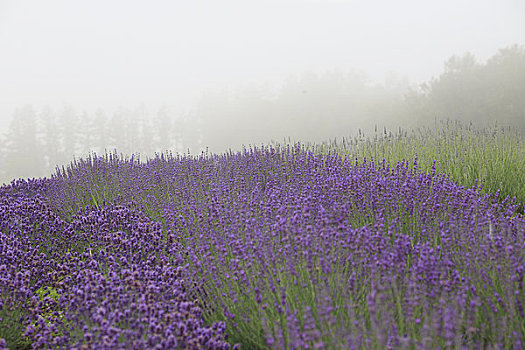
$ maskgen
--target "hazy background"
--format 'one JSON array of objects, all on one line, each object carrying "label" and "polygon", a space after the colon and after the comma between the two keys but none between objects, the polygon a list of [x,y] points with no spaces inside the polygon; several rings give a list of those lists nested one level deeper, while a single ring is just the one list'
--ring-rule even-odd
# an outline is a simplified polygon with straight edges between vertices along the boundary
[{"label": "hazy background", "polygon": [[[113,0],[0,0],[0,117],[4,178],[47,174],[57,163],[66,162],[74,156],[115,147],[124,152],[152,153],[166,148],[197,153],[204,148],[219,152],[248,143],[259,143],[288,136],[295,139],[318,141],[352,134],[360,127],[371,127],[376,123],[390,127],[415,125],[435,117],[470,120],[475,115],[484,121],[499,118],[525,126],[523,106],[516,104],[525,88],[524,44],[525,40],[525,2],[521,0],[452,0],[432,1],[400,0],[170,0],[127,1]],[[36,168],[22,165],[36,160],[46,163]],[[466,109],[464,101],[481,100]],[[461,100],[456,97],[467,91],[470,95]]]}]

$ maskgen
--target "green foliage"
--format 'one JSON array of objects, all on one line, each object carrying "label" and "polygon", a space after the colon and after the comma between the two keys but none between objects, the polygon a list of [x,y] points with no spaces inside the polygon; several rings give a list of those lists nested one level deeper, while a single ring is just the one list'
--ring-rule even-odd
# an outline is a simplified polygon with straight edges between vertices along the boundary
[{"label": "green foliage", "polygon": [[385,129],[382,134],[375,134],[373,139],[362,134],[352,140],[343,139],[341,143],[336,141],[309,146],[321,153],[336,152],[343,156],[372,159],[379,162],[385,159],[388,164],[395,164],[400,161],[413,159],[417,156],[419,169],[428,173],[435,167],[436,172],[450,175],[451,179],[462,185],[469,187],[482,183],[484,193],[499,193],[499,199],[504,200],[507,196],[511,199],[515,197],[518,202],[522,203],[521,212],[525,201],[525,135],[520,131],[510,127],[500,127],[494,123],[492,127],[482,128],[475,128],[472,123],[465,125],[457,121],[440,121],[435,123],[434,128],[420,128],[410,131],[399,129],[395,135]]},{"label": "green foliage", "polygon": [[7,297],[2,297],[1,301],[5,304],[0,309],[0,339],[2,338],[6,340],[7,349],[18,350],[27,350],[32,348],[31,343],[24,335],[25,327],[23,323],[19,321],[24,318],[27,313],[23,307],[12,306],[12,305],[9,306],[5,303],[10,299]]},{"label": "green foliage", "polygon": [[514,45],[502,49],[483,64],[478,62],[472,54],[467,53],[462,56],[453,56],[445,62],[444,70],[440,76],[422,85],[420,90],[408,96],[406,100],[407,114],[418,120],[420,125],[430,122],[435,118],[442,119],[448,118],[461,121],[465,123],[470,121],[487,126],[497,120],[525,131],[525,78],[525,47]]}]

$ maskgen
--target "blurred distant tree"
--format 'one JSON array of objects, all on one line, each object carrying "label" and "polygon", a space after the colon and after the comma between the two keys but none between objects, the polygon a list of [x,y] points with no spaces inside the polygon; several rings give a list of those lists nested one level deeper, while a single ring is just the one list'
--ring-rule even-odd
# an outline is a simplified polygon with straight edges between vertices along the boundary
[{"label": "blurred distant tree", "polygon": [[96,149],[94,149],[95,141],[95,128],[94,121],[89,116],[87,112],[83,112],[79,117],[79,121],[78,144],[79,145],[78,154],[80,157],[84,157],[90,153]]},{"label": "blurred distant tree", "polygon": [[122,149],[126,143],[127,136],[127,126],[124,114],[125,112],[122,108],[113,114],[106,125],[107,134],[108,138],[107,149],[108,152],[113,152],[114,150],[125,153],[126,150]]},{"label": "blurred distant tree", "polygon": [[486,80],[486,99],[488,116],[492,119],[496,119],[501,116],[509,123],[519,127],[525,132],[525,47],[516,45],[502,49],[488,60],[484,68],[484,76]]},{"label": "blurred distant tree", "polygon": [[80,131],[79,117],[73,107],[67,105],[59,115],[58,120],[58,124],[61,136],[62,145],[60,155],[59,164],[63,165],[65,164],[69,164],[78,153],[79,149],[79,143],[78,143]]},{"label": "blurred distant tree", "polygon": [[7,168],[6,157],[7,157],[6,148],[4,145],[5,141],[4,138],[0,138],[0,143],[1,141],[0,148],[0,185],[5,184],[3,183],[8,183],[12,180],[10,172]]},{"label": "blurred distant tree", "polygon": [[4,135],[0,135],[0,185],[3,183],[8,182],[9,179],[7,173],[7,165],[5,164],[6,160],[7,150],[6,143]]},{"label": "blurred distant tree", "polygon": [[235,121],[230,124],[231,132],[235,133],[236,136],[231,145],[232,149],[239,148],[243,145],[257,145],[269,141],[266,139],[274,134],[276,119],[272,109],[273,103],[268,96],[268,89],[263,86],[249,85],[237,91],[233,100],[228,109],[229,113],[233,116]]},{"label": "blurred distant tree", "polygon": [[194,113],[201,124],[203,145],[208,146],[212,152],[221,152],[230,149],[240,149],[241,145],[267,143],[273,140],[280,142],[288,138],[293,141],[312,142],[321,142],[332,138],[349,136],[365,124],[383,123],[402,114],[402,93],[398,90],[407,88],[400,83],[391,81],[389,86],[369,86],[364,75],[355,71],[346,73],[340,70],[333,70],[320,75],[312,72],[306,72],[299,76],[290,76],[277,94],[273,94],[266,86],[249,86],[236,92],[230,96],[224,92],[204,93]]},{"label": "blurred distant tree", "polygon": [[171,135],[170,140],[171,138],[171,150],[177,153],[184,153],[184,139],[183,135],[185,131],[185,123],[186,119],[183,114],[179,114],[172,119],[172,128]]},{"label": "blurred distant tree", "polygon": [[[201,96],[193,113],[196,119],[202,136],[202,147],[207,148],[211,151],[216,152],[222,152],[234,147],[238,143],[237,140],[239,130],[236,129],[238,116],[230,112],[230,103],[228,93],[224,91],[206,91]],[[201,149],[197,150],[191,150],[193,154],[199,154]]]},{"label": "blurred distant tree", "polygon": [[154,154],[155,150],[154,137],[154,131],[152,123],[148,116],[141,119],[141,132],[140,132],[138,152],[142,155],[150,157]]},{"label": "blurred distant tree", "polygon": [[155,131],[157,136],[156,141],[156,150],[162,152],[166,151],[171,149],[173,139],[173,121],[171,118],[167,107],[163,105],[159,110],[154,121],[155,123]]},{"label": "blurred distant tree", "polygon": [[199,154],[201,150],[201,128],[200,121],[197,115],[193,112],[189,112],[183,116],[180,122],[181,132],[180,134],[182,147],[181,152],[182,153]]},{"label": "blurred distant tree", "polygon": [[131,154],[139,152],[140,125],[143,116],[143,112],[140,108],[136,108],[132,110],[128,110],[129,115],[126,119],[127,127],[126,126],[127,136],[126,140],[127,142],[125,149],[127,150],[127,154],[131,155]]},{"label": "blurred distant tree", "polygon": [[5,149],[3,166],[5,166],[3,175],[7,182],[16,178],[26,178],[39,177],[44,174],[44,166],[42,148],[37,136],[37,116],[35,110],[29,105],[15,111],[7,132],[5,139]]},{"label": "blurred distant tree", "polygon": [[56,118],[52,110],[48,107],[45,107],[40,116],[41,120],[42,130],[41,141],[42,139],[44,157],[46,164],[46,173],[50,174],[54,172],[55,168],[59,163],[61,159],[61,142],[60,138],[61,136],[58,127]]},{"label": "blurred distant tree", "polygon": [[446,118],[464,120],[471,120],[478,117],[483,108],[483,99],[480,95],[483,85],[483,79],[481,73],[482,66],[477,63],[475,58],[472,54],[468,53],[461,57],[455,55],[445,62],[445,69],[438,79],[434,79],[430,84],[426,85],[424,90],[428,97],[432,112],[442,118]]},{"label": "blurred distant tree", "polygon": [[95,153],[102,155],[106,152],[106,150],[110,151],[108,148],[108,138],[109,140],[108,134],[109,130],[107,128],[107,118],[103,110],[99,108],[96,112],[93,121],[93,144]]},{"label": "blurred distant tree", "polygon": [[[384,84],[378,84],[368,89],[367,96],[369,96],[366,105],[363,118],[360,122],[358,127],[366,129],[363,121],[367,121],[371,129],[370,123],[385,127],[390,130],[394,130],[402,126],[405,128],[410,128],[414,126],[412,118],[405,112],[404,97],[410,90],[408,79],[399,77],[392,74],[385,79]],[[357,127],[354,124],[352,130]]]},{"label": "blurred distant tree", "polygon": [[496,121],[516,126],[525,130],[525,68],[525,49],[521,46],[515,45],[510,47],[502,49],[484,64],[478,63],[473,55],[469,53],[462,56],[454,56],[446,61],[443,73],[438,77],[421,86],[420,90],[409,95],[406,100],[407,112],[423,122],[435,119],[456,119],[465,122],[472,121],[478,124],[488,124]]},{"label": "blurred distant tree", "polygon": [[[300,76],[292,75],[286,80],[276,101],[276,114],[279,116],[281,128],[281,135],[277,141],[281,141],[288,137],[294,140],[304,139],[306,134],[313,134],[313,121],[318,118],[317,113],[317,105],[318,101],[316,88],[315,86],[318,79],[317,75],[311,72],[307,72]],[[323,133],[323,128],[321,125],[317,131]]]}]

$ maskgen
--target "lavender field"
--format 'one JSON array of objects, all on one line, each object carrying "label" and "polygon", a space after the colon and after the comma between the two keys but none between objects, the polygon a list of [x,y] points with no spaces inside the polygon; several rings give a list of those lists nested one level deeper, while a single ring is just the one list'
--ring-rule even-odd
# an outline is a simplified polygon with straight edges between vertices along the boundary
[{"label": "lavender field", "polygon": [[[386,142],[354,152],[337,146],[315,151],[302,145],[249,148],[242,152],[194,156],[162,155],[147,161],[110,154],[83,158],[58,171],[49,179],[16,180],[0,189],[0,348],[16,349],[177,349],[523,349],[525,328],[523,277],[525,273],[525,221],[521,205],[523,141],[501,143],[500,152],[477,154],[473,146],[464,153],[460,145],[473,145],[475,139],[444,139],[439,153],[431,138],[422,138],[429,147],[404,148],[403,143]],[[508,171],[488,161],[490,154],[506,163]],[[491,170],[501,172],[502,177],[493,183]],[[486,150],[501,141],[485,140]],[[502,190],[485,189],[497,182]]]}]

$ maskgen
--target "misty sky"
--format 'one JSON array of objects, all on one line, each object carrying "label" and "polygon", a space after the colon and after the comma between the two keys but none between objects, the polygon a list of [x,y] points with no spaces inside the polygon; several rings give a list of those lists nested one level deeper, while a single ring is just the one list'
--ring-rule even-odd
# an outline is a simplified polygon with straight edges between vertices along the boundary
[{"label": "misty sky", "polygon": [[405,0],[150,0],[137,1],[128,0],[0,0],[0,128],[4,127],[16,107],[28,103],[40,108],[46,105],[59,109],[66,105],[91,112],[100,107],[110,112],[119,106],[135,107],[142,104],[153,111],[163,104],[175,110],[188,109],[203,90],[240,86],[253,83],[277,87],[290,75],[310,71],[321,73],[328,69],[361,70],[374,82],[381,82],[389,75],[408,78],[411,83],[420,83],[441,72],[444,61],[452,55],[471,51],[479,60],[484,60],[506,45],[525,43],[525,0],[443,0],[439,1]]}]

